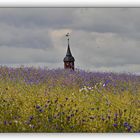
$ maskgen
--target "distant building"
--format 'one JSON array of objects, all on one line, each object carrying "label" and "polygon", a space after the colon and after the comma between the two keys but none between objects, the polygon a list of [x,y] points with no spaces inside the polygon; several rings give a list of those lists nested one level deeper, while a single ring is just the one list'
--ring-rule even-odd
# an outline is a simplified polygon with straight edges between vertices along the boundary
[{"label": "distant building", "polygon": [[66,36],[68,37],[68,46],[66,55],[64,59],[63,58],[64,64],[64,69],[70,69],[74,70],[74,62],[75,60],[73,56],[72,55],[71,50],[70,52],[69,38],[69,32]]}]

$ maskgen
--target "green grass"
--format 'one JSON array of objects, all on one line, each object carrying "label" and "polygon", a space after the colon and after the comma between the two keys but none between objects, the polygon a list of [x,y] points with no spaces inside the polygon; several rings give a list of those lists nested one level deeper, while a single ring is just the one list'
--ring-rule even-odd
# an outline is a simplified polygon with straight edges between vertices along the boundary
[{"label": "green grass", "polygon": [[[113,87],[111,87],[111,90],[104,89],[99,85],[91,90],[86,90],[86,88],[82,91],[77,87],[63,87],[57,83],[52,89],[46,84],[34,84],[30,85],[20,82],[12,82],[9,80],[0,80],[0,132],[140,132],[140,87],[135,94],[132,94],[130,90],[118,92],[113,95]],[[124,126],[125,121],[129,126]]]}]

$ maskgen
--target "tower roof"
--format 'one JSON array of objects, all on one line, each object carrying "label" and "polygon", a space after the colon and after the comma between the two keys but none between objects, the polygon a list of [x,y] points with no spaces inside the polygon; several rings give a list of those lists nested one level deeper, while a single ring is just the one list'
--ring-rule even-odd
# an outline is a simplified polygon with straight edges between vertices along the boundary
[{"label": "tower roof", "polygon": [[63,61],[65,62],[70,61],[75,61],[74,56],[73,58],[72,54],[70,50],[69,39],[68,40],[68,46],[66,55]]},{"label": "tower roof", "polygon": [[66,56],[72,56],[70,49],[69,43],[68,46]]}]

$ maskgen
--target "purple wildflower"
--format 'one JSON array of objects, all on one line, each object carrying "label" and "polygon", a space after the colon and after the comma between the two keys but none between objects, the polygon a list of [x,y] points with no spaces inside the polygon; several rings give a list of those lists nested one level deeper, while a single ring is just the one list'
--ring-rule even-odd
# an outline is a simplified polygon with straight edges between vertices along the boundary
[{"label": "purple wildflower", "polygon": [[39,109],[41,107],[38,105],[36,105],[36,109]]},{"label": "purple wildflower", "polygon": [[110,118],[110,116],[106,116],[108,117],[109,120]]},{"label": "purple wildflower", "polygon": [[129,125],[126,121],[124,124],[124,127],[130,126]]},{"label": "purple wildflower", "polygon": [[31,120],[29,121],[33,120],[33,116],[30,116],[29,120]]},{"label": "purple wildflower", "polygon": [[119,126],[117,124],[113,124],[114,128],[115,127]]},{"label": "purple wildflower", "polygon": [[131,127],[128,127],[127,130],[129,133],[131,131]]},{"label": "purple wildflower", "polygon": [[108,84],[109,82],[110,84],[110,80],[106,80],[104,84],[103,83],[103,87],[106,87]]},{"label": "purple wildflower", "polygon": [[116,117],[119,115],[116,113],[113,115]]},{"label": "purple wildflower", "polygon": [[7,121],[4,121],[4,125],[7,125]]},{"label": "purple wildflower", "polygon": [[43,109],[39,109],[39,112],[42,113],[43,111]]},{"label": "purple wildflower", "polygon": [[106,119],[102,117],[102,121],[104,121]]}]

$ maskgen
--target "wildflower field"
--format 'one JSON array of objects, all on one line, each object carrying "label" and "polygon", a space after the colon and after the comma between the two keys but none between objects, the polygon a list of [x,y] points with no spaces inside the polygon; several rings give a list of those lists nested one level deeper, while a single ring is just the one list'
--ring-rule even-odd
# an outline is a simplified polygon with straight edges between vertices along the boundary
[{"label": "wildflower field", "polygon": [[105,73],[92,72],[88,72],[81,70],[75,70],[75,71],[59,69],[51,70],[44,68],[40,68],[26,67],[16,68],[0,67],[0,132],[131,132],[140,133],[140,76],[129,74]]}]

